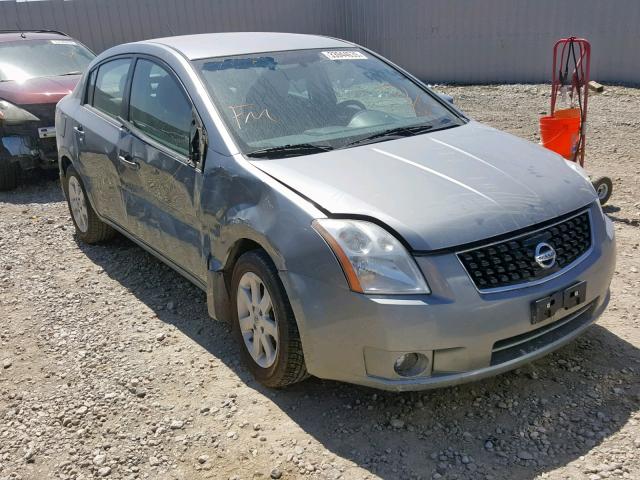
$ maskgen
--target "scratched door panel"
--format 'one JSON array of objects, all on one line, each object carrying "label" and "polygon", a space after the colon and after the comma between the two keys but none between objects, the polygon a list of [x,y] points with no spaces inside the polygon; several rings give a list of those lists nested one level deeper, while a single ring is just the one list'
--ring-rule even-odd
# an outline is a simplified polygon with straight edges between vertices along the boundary
[{"label": "scratched door panel", "polygon": [[205,279],[205,263],[201,257],[201,246],[200,223],[196,213],[196,186],[199,173],[189,160],[191,134],[194,120],[193,108],[181,85],[169,68],[151,59],[138,59],[135,66],[129,99],[130,145],[123,149],[120,169],[129,228],[133,233],[149,245],[198,278]]},{"label": "scratched door panel", "polygon": [[82,130],[74,130],[78,146],[80,169],[96,210],[102,215],[119,224],[124,223],[125,215],[120,189],[120,181],[117,169],[117,154],[116,149],[122,134],[119,128],[95,112],[89,110],[84,107],[80,107],[78,116],[76,128]]},{"label": "scratched door panel", "polygon": [[198,172],[195,168],[132,135],[131,152],[131,160],[140,166],[137,170],[127,167],[121,168],[121,177],[124,188],[124,199],[129,228],[137,237],[198,278],[205,279],[205,265],[201,255],[201,243],[200,222],[196,214],[195,194]]},{"label": "scratched door panel", "polygon": [[79,108],[74,127],[75,140],[78,147],[81,172],[84,176],[87,188],[96,211],[101,215],[123,226],[126,220],[125,216],[118,170],[118,147],[125,134],[116,118],[122,114],[124,89],[131,65],[131,58],[123,57],[103,62],[89,73],[83,105]]}]

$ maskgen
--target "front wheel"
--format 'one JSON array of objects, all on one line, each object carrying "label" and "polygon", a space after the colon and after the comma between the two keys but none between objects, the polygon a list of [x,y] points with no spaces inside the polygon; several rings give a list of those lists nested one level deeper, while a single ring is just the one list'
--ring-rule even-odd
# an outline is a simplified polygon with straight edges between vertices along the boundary
[{"label": "front wheel", "polygon": [[78,238],[86,243],[91,244],[103,242],[113,238],[115,232],[111,227],[100,220],[91,205],[88,199],[81,179],[73,167],[69,167],[66,172],[65,177],[65,191],[69,208]]},{"label": "front wheel", "polygon": [[303,380],[307,375],[302,346],[295,318],[285,291],[276,269],[271,260],[265,252],[256,250],[243,254],[236,263],[232,277],[232,328],[240,347],[243,360],[256,379],[266,386],[276,388],[286,386]]}]

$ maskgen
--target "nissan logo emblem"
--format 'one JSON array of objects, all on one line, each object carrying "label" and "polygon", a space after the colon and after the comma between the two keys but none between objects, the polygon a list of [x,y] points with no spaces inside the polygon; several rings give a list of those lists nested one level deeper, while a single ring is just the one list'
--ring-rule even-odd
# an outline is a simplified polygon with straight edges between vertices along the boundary
[{"label": "nissan logo emblem", "polygon": [[536,246],[534,258],[538,265],[544,269],[548,269],[554,266],[556,262],[556,251],[552,246],[545,242],[541,242]]}]

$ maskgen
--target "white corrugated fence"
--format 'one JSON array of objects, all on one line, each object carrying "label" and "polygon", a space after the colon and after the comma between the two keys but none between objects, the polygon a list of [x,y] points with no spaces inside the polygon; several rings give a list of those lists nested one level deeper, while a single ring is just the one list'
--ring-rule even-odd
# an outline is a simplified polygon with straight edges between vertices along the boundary
[{"label": "white corrugated fence", "polygon": [[97,52],[119,43],[175,34],[230,31],[281,31],[322,34],[351,40],[374,49],[429,82],[470,83],[548,82],[551,74],[551,51],[555,39],[570,35],[584,36],[593,43],[592,78],[605,82],[640,84],[640,0],[279,0],[51,0],[20,2],[0,0],[0,29],[33,28],[58,29],[78,38]]}]

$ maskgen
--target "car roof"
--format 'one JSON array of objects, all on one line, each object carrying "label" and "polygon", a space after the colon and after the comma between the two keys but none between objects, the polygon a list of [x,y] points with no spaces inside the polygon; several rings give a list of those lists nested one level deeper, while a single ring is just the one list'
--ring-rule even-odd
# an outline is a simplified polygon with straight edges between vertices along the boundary
[{"label": "car roof", "polygon": [[167,37],[151,39],[135,43],[152,43],[165,45],[179,51],[190,60],[205,58],[266,52],[322,48],[335,48],[354,47],[351,43],[341,40],[317,35],[265,32],[233,32],[229,33],[210,33]]},{"label": "car roof", "polygon": [[51,31],[32,31],[26,30],[22,31],[18,30],[0,30],[0,42],[39,40],[53,40],[63,38],[69,39],[67,35],[61,32]]}]

